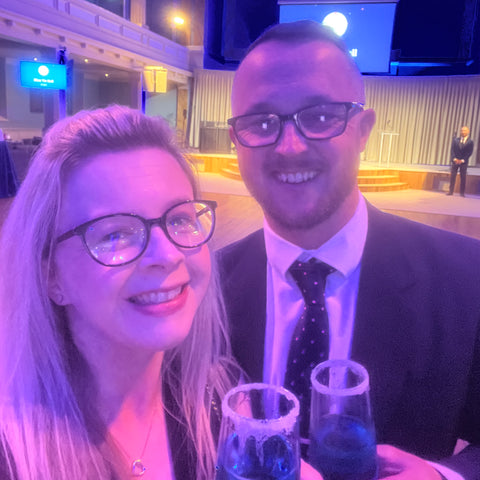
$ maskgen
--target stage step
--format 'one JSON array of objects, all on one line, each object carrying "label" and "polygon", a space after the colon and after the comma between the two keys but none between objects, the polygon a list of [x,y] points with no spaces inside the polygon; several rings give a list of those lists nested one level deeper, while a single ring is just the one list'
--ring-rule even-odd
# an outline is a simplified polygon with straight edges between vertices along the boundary
[{"label": "stage step", "polygon": [[393,183],[364,184],[358,183],[360,191],[365,192],[395,191],[400,190],[408,189],[409,185],[405,183],[401,182],[391,182]]},{"label": "stage step", "polygon": [[358,179],[358,184],[377,184],[381,183],[384,184],[395,183],[399,181],[399,176],[394,174],[384,175],[364,175],[364,173],[361,169],[359,172]]},{"label": "stage step", "polygon": [[366,169],[360,168],[358,176],[358,185],[361,192],[375,192],[394,191],[408,189],[409,185],[407,183],[400,181],[399,174],[387,169]]},{"label": "stage step", "polygon": [[224,176],[233,179],[238,180],[242,180],[241,177],[240,173],[237,165],[237,168],[231,168],[225,167],[221,169],[220,173]]},{"label": "stage step", "polygon": [[360,167],[359,171],[359,175],[368,176],[377,176],[388,175],[392,175],[392,170],[380,168],[368,168]]}]

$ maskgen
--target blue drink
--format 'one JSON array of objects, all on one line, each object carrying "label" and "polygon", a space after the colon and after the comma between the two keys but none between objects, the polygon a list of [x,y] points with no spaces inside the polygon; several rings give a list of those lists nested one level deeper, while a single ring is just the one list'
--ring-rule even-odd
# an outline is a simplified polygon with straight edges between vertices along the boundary
[{"label": "blue drink", "polygon": [[275,476],[267,474],[254,474],[251,476],[240,476],[237,472],[233,472],[228,470],[223,467],[219,467],[216,476],[216,480],[297,480],[297,471],[295,470],[285,475],[281,476]]},{"label": "blue drink", "polygon": [[330,414],[321,418],[311,433],[311,442],[309,452],[309,459],[311,463],[323,476],[325,480],[377,480],[376,448],[375,435],[372,429],[367,427],[356,418],[345,415]]},{"label": "blue drink", "polygon": [[217,469],[216,480],[297,480],[299,476],[295,454],[289,441],[281,435],[275,435],[268,438],[259,445],[254,437],[250,436],[242,447],[240,444],[239,437],[234,434],[228,439],[221,452]]}]

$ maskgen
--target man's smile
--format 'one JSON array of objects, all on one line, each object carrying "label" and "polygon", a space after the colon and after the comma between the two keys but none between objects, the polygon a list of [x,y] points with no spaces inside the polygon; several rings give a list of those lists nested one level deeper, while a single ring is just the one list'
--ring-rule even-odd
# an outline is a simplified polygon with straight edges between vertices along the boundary
[{"label": "man's smile", "polygon": [[306,171],[304,172],[277,173],[276,178],[281,182],[291,184],[298,184],[306,182],[311,180],[317,176],[319,172],[313,171]]}]

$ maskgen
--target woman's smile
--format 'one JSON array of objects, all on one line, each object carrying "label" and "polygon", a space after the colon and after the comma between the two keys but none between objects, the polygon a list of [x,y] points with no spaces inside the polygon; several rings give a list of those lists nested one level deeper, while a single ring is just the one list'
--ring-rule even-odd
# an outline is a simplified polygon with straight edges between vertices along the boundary
[{"label": "woman's smile", "polygon": [[165,303],[171,301],[180,295],[184,289],[186,285],[182,285],[168,290],[162,290],[152,291],[133,296],[128,299],[133,303],[140,305],[152,305]]}]

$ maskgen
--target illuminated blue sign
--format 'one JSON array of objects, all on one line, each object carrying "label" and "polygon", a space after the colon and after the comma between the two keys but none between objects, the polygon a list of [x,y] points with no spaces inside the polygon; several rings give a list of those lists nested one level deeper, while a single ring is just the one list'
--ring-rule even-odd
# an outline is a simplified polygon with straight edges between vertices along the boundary
[{"label": "illuminated blue sign", "polygon": [[34,88],[51,89],[66,90],[67,86],[67,66],[59,64],[22,61],[20,63],[20,82],[23,87]]}]

